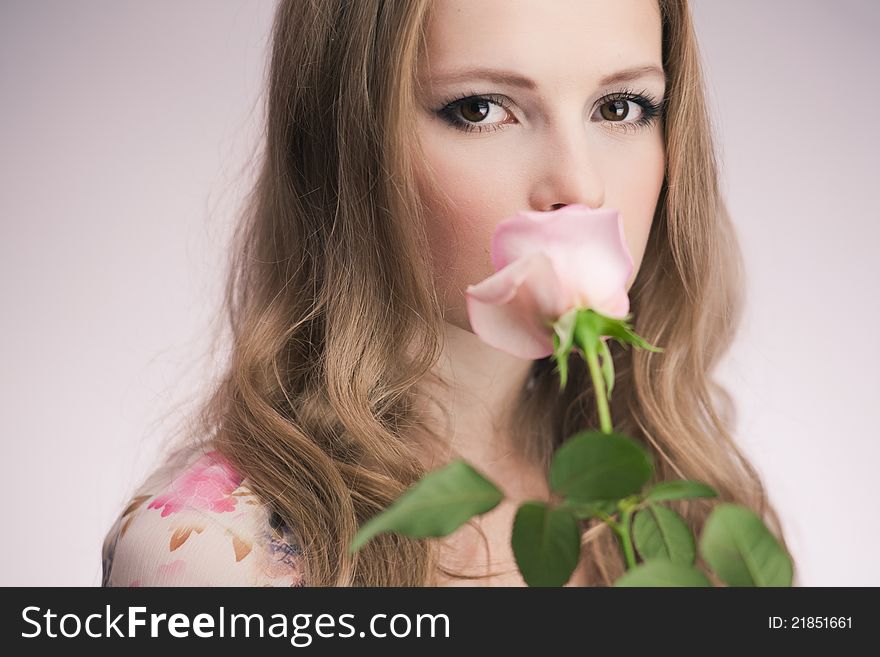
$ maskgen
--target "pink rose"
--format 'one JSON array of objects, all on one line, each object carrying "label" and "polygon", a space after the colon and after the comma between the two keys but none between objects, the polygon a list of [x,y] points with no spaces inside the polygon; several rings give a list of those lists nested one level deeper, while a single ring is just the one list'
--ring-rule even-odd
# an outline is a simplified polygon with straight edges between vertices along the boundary
[{"label": "pink rose", "polygon": [[163,508],[162,517],[186,509],[208,510],[219,512],[230,512],[235,510],[236,499],[232,494],[244,479],[218,451],[211,451],[202,456],[180,475],[173,480],[167,492],[158,495],[146,508]]},{"label": "pink rose", "polygon": [[491,255],[496,272],[478,284],[468,286],[466,290],[467,307],[471,326],[476,334],[488,344],[524,359],[539,359],[553,354],[553,324],[564,314],[573,308],[589,308],[609,317],[623,319],[630,309],[626,286],[633,269],[633,262],[627,246],[619,212],[611,209],[595,210],[581,204],[572,204],[551,212],[521,211],[499,223],[492,238]]}]

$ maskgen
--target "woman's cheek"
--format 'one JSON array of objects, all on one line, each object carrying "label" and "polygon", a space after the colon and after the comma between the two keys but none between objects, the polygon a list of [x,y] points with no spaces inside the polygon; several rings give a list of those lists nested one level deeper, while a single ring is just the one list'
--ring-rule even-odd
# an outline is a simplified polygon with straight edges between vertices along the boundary
[{"label": "woman's cheek", "polygon": [[[473,181],[435,164],[438,186],[445,191],[446,206],[429,190],[423,190],[428,212],[426,228],[434,264],[434,275],[438,290],[448,296],[448,303],[463,305],[465,286],[480,281],[494,272],[491,259],[490,246],[498,211],[498,189],[493,194],[484,189],[476,189]],[[484,198],[480,194],[492,195]]]},{"label": "woman's cheek", "polygon": [[650,220],[646,223],[644,219],[639,218],[637,222],[631,222],[629,226],[624,222],[628,248],[632,257],[633,263],[633,271],[627,284],[627,290],[629,290],[637,275],[641,265],[647,240],[647,235],[650,228]]},{"label": "woman's cheek", "polygon": [[[623,217],[624,232],[633,262],[633,273],[628,284],[629,288],[640,270],[656,211],[665,171],[665,156],[662,143],[658,142],[639,155],[637,161],[643,164],[637,176],[633,179],[631,163],[622,163],[620,175],[611,182],[627,181],[627,184],[620,184],[606,196],[606,205],[619,209]],[[628,181],[637,181],[636,185]]]},{"label": "woman's cheek", "polygon": [[472,260],[472,256],[467,250],[473,242],[473,237],[469,240],[467,236],[470,231],[459,213],[451,214],[449,210],[438,211],[438,206],[428,199],[425,204],[428,213],[426,217],[426,232],[429,244],[434,284],[445,309],[461,304],[460,296],[461,282],[469,276],[468,272],[463,270]]},{"label": "woman's cheek", "polygon": [[460,204],[453,216],[437,217],[435,223],[442,225],[436,229],[438,244],[438,254],[435,278],[448,312],[448,321],[467,329],[465,290],[468,285],[477,283],[494,273],[491,257],[490,246],[494,225],[491,220],[485,219],[490,213],[484,208],[473,205]]}]

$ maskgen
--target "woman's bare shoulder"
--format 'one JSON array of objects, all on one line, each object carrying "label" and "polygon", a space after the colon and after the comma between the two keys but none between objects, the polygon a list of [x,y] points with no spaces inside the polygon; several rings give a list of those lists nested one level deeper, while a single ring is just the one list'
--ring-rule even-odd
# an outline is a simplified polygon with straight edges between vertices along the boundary
[{"label": "woman's bare shoulder", "polygon": [[102,544],[103,586],[303,586],[303,555],[295,536],[268,507],[250,490],[248,483],[222,455],[208,445],[177,449],[139,487],[106,535]]}]

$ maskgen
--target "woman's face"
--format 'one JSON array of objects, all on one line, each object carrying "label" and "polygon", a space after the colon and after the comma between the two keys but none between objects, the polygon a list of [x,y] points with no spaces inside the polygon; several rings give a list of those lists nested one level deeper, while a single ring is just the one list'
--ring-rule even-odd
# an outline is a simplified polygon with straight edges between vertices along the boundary
[{"label": "woman's face", "polygon": [[[429,234],[436,263],[435,279],[444,299],[446,321],[469,331],[464,289],[494,273],[490,255],[490,238],[498,222],[520,210],[550,211],[572,203],[620,210],[634,265],[630,288],[642,260],[665,169],[665,150],[661,120],[649,109],[664,98],[665,82],[662,72],[661,21],[658,4],[652,0],[619,0],[612,2],[581,0],[480,0],[434,0],[428,30],[426,55],[419,63],[419,80],[423,88],[416,127],[425,160],[419,164],[419,187],[429,213]],[[654,66],[660,73],[643,72],[628,80],[610,81],[602,79],[626,69]],[[428,169],[435,174],[437,191],[426,185]]]}]

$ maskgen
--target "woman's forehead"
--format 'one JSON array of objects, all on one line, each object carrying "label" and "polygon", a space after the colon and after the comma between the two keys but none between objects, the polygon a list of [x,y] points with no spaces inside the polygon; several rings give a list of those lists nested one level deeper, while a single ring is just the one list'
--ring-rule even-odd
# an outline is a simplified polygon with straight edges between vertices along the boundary
[{"label": "woman's forehead", "polygon": [[519,73],[524,80],[506,80],[514,86],[528,86],[529,80],[538,86],[564,86],[592,81],[597,83],[602,77],[625,68],[655,66],[661,69],[662,53],[662,26],[658,3],[651,0],[618,0],[614,2],[581,0],[554,0],[550,2],[535,2],[531,0],[482,0],[478,3],[461,0],[439,0],[433,3],[426,30],[426,47],[419,65],[419,78],[423,84],[438,87],[469,81],[503,82],[484,77],[479,78],[469,73],[475,69],[491,69]]}]

